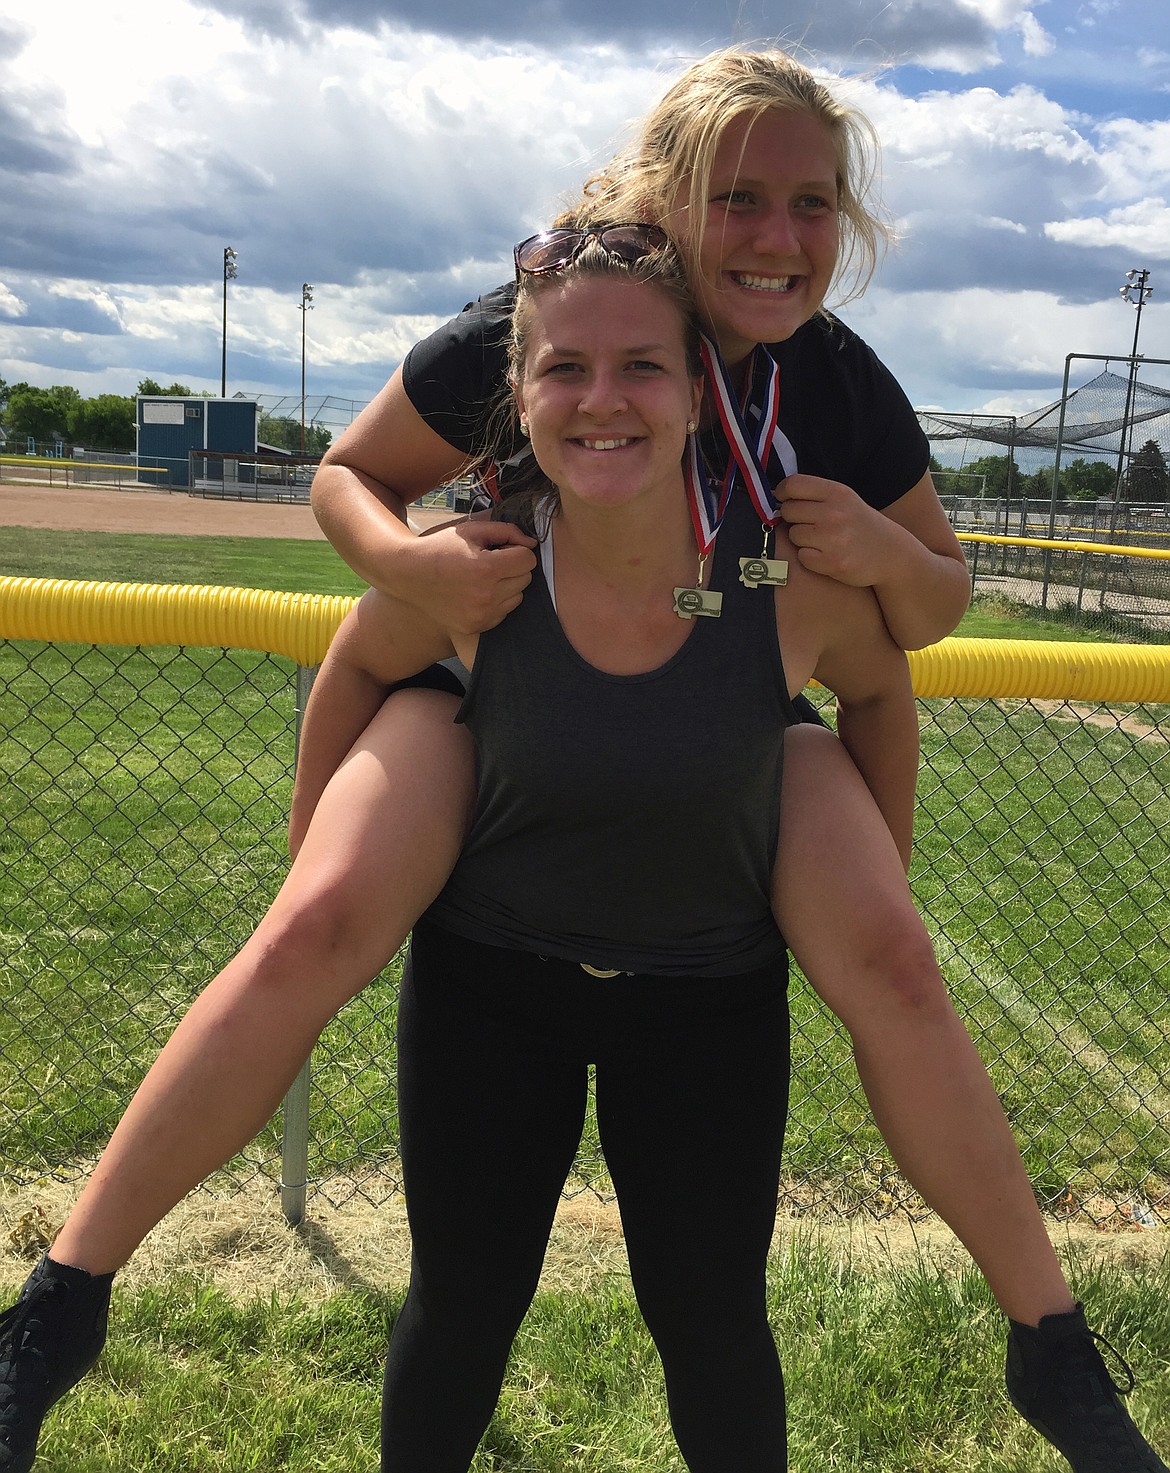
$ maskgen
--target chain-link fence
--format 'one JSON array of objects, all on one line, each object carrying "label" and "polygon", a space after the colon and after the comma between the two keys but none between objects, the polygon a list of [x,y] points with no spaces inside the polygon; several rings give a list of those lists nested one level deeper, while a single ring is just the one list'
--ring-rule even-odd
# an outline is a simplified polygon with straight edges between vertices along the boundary
[{"label": "chain-link fence", "polygon": [[96,486],[135,490],[167,490],[165,470],[156,462],[139,464],[138,455],[115,452],[96,452],[74,447],[70,454],[46,455],[8,453],[0,456],[0,483],[46,487]]},{"label": "chain-link fence", "polygon": [[971,517],[953,506],[950,512],[967,556],[972,583],[973,607],[988,606],[1000,613],[1013,611],[1134,641],[1170,642],[1170,519],[1152,514],[1126,520],[1122,527],[1094,529],[1085,517],[1062,524],[1052,536],[1047,522],[1036,526],[1030,535],[1005,535],[999,532],[999,517]]},{"label": "chain-link fence", "polygon": [[[297,667],[290,659],[238,650],[45,643],[23,638],[0,643],[0,903],[5,943],[0,964],[0,1153],[10,1182],[77,1178],[93,1160],[149,1062],[196,992],[238,949],[274,895],[285,869],[285,822],[294,757]],[[1170,706],[954,698],[920,700],[923,755],[914,884],[951,987],[1004,1098],[1042,1202],[1052,1212],[1170,1223],[1170,970],[1167,966],[1167,891],[1170,878]],[[391,964],[329,1025],[313,1058],[307,1175],[311,1188],[336,1201],[357,1194],[378,1201],[399,1190],[394,1074],[398,964]],[[893,1170],[869,1118],[842,1031],[799,978],[793,979],[794,1073],[785,1194],[790,1207],[882,1213],[922,1206]],[[274,1125],[221,1174],[220,1185],[281,1176],[280,1142]],[[590,1125],[568,1191],[609,1189]]]}]

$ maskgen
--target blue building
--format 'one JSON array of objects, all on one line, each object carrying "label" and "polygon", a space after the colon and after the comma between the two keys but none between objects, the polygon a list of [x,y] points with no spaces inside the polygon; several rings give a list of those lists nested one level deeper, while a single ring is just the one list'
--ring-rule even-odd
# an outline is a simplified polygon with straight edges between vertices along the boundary
[{"label": "blue building", "polygon": [[210,451],[222,456],[255,456],[257,449],[259,406],[255,400],[139,395],[137,399],[137,460],[140,467],[161,468],[166,474],[151,477],[152,484],[187,487],[191,484],[191,452]]}]

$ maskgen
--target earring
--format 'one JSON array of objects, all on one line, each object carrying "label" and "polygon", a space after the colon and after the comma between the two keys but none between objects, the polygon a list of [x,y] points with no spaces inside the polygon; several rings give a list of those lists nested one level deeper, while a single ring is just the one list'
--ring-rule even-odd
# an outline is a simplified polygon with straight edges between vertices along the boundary
[{"label": "earring", "polygon": [[695,433],[697,429],[697,422],[693,420],[687,421],[686,430],[687,434],[690,435]]},{"label": "earring", "polygon": [[521,415],[519,423],[521,433],[526,438],[530,438],[530,429],[527,417]]}]

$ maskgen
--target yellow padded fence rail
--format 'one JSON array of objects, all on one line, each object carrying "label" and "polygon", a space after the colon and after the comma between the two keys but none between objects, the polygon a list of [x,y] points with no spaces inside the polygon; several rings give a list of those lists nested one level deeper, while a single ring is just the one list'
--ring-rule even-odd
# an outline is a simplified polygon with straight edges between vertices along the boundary
[{"label": "yellow padded fence rail", "polygon": [[1170,549],[1152,548],[1138,546],[1096,543],[1085,541],[962,532],[956,532],[956,539],[965,542],[1007,546],[1023,546],[1059,552],[1079,552],[1121,557],[1166,561],[1170,560]]},{"label": "yellow padded fence rail", "polygon": [[1157,646],[952,637],[909,656],[914,692],[920,697],[991,699],[1048,699],[1089,702],[1149,703],[1170,701],[1170,645]]},{"label": "yellow padded fence rail", "polygon": [[[107,583],[0,577],[0,638],[113,645],[164,645],[251,649],[285,656],[306,667],[319,664],[338,625],[355,600],[351,598],[204,586]],[[1170,646],[952,638],[909,656],[915,694],[921,697],[992,699],[1002,698],[1132,702],[1170,702]]]},{"label": "yellow padded fence rail", "polygon": [[166,475],[166,467],[154,467],[69,459],[64,457],[12,456],[0,456],[0,466],[15,469],[35,467],[77,472],[102,469],[123,472],[127,477],[145,475]]},{"label": "yellow padded fence rail", "polygon": [[355,599],[210,586],[91,582],[0,577],[0,638],[119,645],[166,645],[248,649],[286,656],[307,667],[320,662],[339,623]]}]

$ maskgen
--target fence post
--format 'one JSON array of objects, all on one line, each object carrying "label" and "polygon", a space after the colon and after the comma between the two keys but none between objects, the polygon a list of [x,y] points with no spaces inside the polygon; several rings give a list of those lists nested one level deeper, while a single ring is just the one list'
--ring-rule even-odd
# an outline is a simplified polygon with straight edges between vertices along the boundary
[{"label": "fence post", "polygon": [[[297,1226],[303,1221],[307,1194],[311,1055],[305,1061],[283,1101],[282,1114],[282,1148],[280,1182],[281,1204],[286,1221],[292,1226]],[[303,715],[318,667],[309,668],[298,666],[296,680],[295,749],[298,753]]]}]

